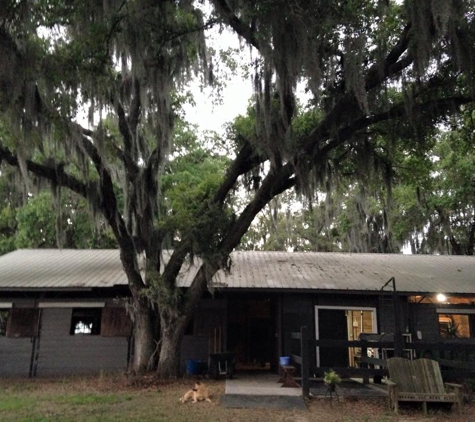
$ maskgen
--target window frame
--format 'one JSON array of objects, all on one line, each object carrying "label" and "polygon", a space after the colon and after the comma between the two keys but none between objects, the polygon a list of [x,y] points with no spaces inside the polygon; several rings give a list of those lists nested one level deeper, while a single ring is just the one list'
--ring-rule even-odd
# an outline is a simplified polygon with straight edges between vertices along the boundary
[{"label": "window frame", "polygon": [[[438,329],[439,338],[444,339],[450,339],[457,338],[464,339],[475,338],[475,309],[471,309],[441,308],[436,309]],[[441,325],[443,325],[440,320],[440,318],[445,316],[447,317],[454,316],[454,315],[467,317],[467,322],[468,326],[466,331],[468,331],[468,336],[460,337],[456,335],[452,337],[453,336],[446,336],[442,335],[442,330]]]},{"label": "window frame", "polygon": [[[71,320],[69,334],[72,336],[101,336],[102,318],[102,312],[103,308],[95,307],[76,307],[72,309],[71,316]],[[85,326],[87,324],[91,324],[90,332],[77,332],[77,325],[82,322]]]}]

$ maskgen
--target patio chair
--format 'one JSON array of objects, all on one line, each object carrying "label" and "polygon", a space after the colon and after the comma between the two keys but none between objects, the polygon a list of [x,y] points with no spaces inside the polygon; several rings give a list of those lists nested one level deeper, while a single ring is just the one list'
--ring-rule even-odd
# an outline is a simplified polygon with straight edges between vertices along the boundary
[{"label": "patio chair", "polygon": [[417,402],[422,402],[425,414],[427,414],[427,402],[433,402],[457,403],[458,413],[461,413],[462,397],[462,386],[458,384],[448,383],[444,384],[438,362],[430,359],[419,359],[411,361],[405,358],[395,357],[387,360],[388,369],[390,380],[387,382],[389,387],[389,407],[397,413],[398,411],[398,404],[400,401]]}]

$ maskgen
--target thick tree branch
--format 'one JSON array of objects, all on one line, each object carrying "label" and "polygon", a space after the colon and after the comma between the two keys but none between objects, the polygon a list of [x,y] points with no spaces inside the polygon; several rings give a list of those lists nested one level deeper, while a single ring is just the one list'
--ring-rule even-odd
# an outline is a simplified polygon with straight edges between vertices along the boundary
[{"label": "thick tree branch", "polygon": [[72,127],[77,128],[75,129],[79,131],[78,132],[85,136],[90,137],[92,138],[94,135],[94,131],[93,131],[90,129],[85,128],[80,125],[76,123],[71,123]]},{"label": "thick tree branch", "polygon": [[274,197],[295,185],[296,179],[292,177],[295,170],[293,163],[289,162],[283,166],[269,173],[266,177],[255,195],[254,199],[248,204],[234,224],[221,244],[222,251],[229,254],[239,243],[251,224],[255,217],[270,201]]},{"label": "thick tree branch", "polygon": [[253,168],[262,163],[267,159],[265,156],[258,154],[247,140],[239,152],[237,156],[228,170],[225,179],[215,194],[213,198],[214,203],[222,204],[230,190],[235,186],[237,181],[240,176],[247,173],[253,169]]},{"label": "thick tree branch", "polygon": [[118,125],[124,144],[124,149],[122,152],[122,158],[125,166],[127,170],[127,174],[129,178],[135,176],[138,172],[138,168],[133,159],[133,139],[131,129],[129,126],[128,120],[120,101],[117,101],[116,107],[118,119]]},{"label": "thick tree branch", "polygon": [[252,31],[251,27],[246,26],[235,14],[228,5],[226,0],[211,0],[219,14],[225,21],[229,26],[233,28],[236,33],[247,41],[251,45],[253,46],[263,54],[267,51],[271,50],[268,46],[264,45],[262,40],[257,37],[255,32]]},{"label": "thick tree branch", "polygon": [[[319,155],[328,153],[351,138],[359,131],[379,122],[395,119],[407,116],[408,111],[405,103],[399,103],[390,109],[372,116],[362,118],[347,126],[341,129],[335,137],[324,145],[318,152]],[[422,114],[426,117],[437,117],[442,114],[446,114],[448,110],[452,111],[465,104],[474,102],[473,98],[465,96],[454,96],[447,98],[439,98],[427,101],[420,104],[416,104],[411,108],[410,113],[416,115]]]},{"label": "thick tree branch", "polygon": [[[186,30],[173,32],[171,30],[167,30],[162,40],[158,49],[162,48],[168,43],[183,36],[194,34],[194,33],[204,31],[213,27],[219,21],[216,19],[210,19],[202,25],[190,28]],[[157,23],[145,20],[143,22],[153,28],[163,29],[161,27],[157,27]]]},{"label": "thick tree branch", "polygon": [[[52,167],[37,163],[31,160],[26,160],[25,163],[28,171],[38,177],[49,181],[53,184],[57,186],[65,187],[85,198],[87,198],[91,193],[91,186],[82,182],[73,176],[70,175],[65,172],[63,166],[60,165]],[[0,162],[4,161],[12,167],[20,168],[20,162],[16,155],[7,149],[0,146]]]},{"label": "thick tree branch", "polygon": [[[366,90],[371,90],[381,86],[384,81],[392,77],[406,68],[413,62],[413,58],[409,55],[399,60],[401,56],[407,49],[409,41],[409,27],[406,27],[402,33],[400,39],[381,63],[375,63],[369,70],[365,79],[365,86]],[[354,95],[346,94],[340,100],[322,122],[312,132],[304,143],[303,147],[307,154],[311,154],[314,149],[322,142],[330,136],[332,128],[337,127],[350,116],[355,115],[355,110],[360,110]]]},{"label": "thick tree branch", "polygon": [[410,30],[411,26],[407,25],[401,34],[398,41],[391,50],[382,63],[376,63],[371,66],[367,73],[365,80],[365,87],[367,92],[380,85],[385,79],[390,78],[411,64],[413,60],[413,57],[409,55],[400,60],[401,56],[407,51],[410,40]]},{"label": "thick tree branch", "polygon": [[452,96],[454,97],[434,99],[414,105],[409,111],[404,103],[400,103],[394,106],[389,110],[368,117],[364,117],[343,128],[330,140],[310,157],[309,155],[302,153],[294,159],[296,164],[302,166],[300,163],[305,163],[305,168],[311,169],[320,163],[335,149],[349,140],[355,137],[360,131],[364,130],[373,125],[385,121],[399,119],[407,116],[408,113],[415,115],[423,115],[427,118],[435,118],[441,115],[458,109],[463,105],[473,102],[472,98],[464,96]]},{"label": "thick tree branch", "polygon": [[129,133],[136,134],[138,125],[140,120],[141,111],[140,90],[140,83],[136,77],[133,81],[134,87],[134,92],[132,100],[130,104],[129,115],[128,119]]},{"label": "thick tree branch", "polygon": [[187,256],[190,252],[190,246],[188,242],[181,242],[178,246],[174,248],[173,252],[166,266],[163,274],[163,278],[167,287],[172,288],[176,287],[176,281],[185,260]]}]

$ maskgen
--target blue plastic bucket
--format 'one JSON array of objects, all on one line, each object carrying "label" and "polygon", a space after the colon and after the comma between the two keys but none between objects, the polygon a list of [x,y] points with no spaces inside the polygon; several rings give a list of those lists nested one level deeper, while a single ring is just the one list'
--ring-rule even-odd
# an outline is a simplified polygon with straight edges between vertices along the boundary
[{"label": "blue plastic bucket", "polygon": [[281,366],[289,366],[290,364],[290,357],[283,357],[285,356],[279,358],[280,367]]},{"label": "blue plastic bucket", "polygon": [[186,361],[186,366],[187,374],[190,375],[200,375],[203,369],[203,362],[196,360],[191,360],[191,359]]}]

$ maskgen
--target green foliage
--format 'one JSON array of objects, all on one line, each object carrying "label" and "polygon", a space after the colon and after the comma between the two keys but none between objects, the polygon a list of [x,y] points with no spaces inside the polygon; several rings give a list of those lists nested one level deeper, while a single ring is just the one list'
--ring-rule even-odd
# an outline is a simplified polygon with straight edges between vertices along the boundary
[{"label": "green foliage", "polygon": [[[465,112],[465,119],[454,119],[450,128],[432,134],[420,145],[408,141],[406,127],[391,132],[381,124],[375,141],[376,146],[368,149],[356,147],[349,151],[341,150],[331,168],[331,174],[323,175],[327,179],[326,190],[302,202],[289,195],[283,195],[279,201],[273,200],[265,213],[261,213],[243,240],[242,245],[243,249],[373,252],[397,252],[409,245],[413,253],[434,253],[473,254],[475,238],[475,196],[473,188],[473,179],[475,172],[475,154],[473,138],[473,122],[470,109]],[[296,119],[295,124],[317,118],[303,114],[302,120]],[[359,175],[359,159],[366,163],[366,169]]]},{"label": "green foliage", "polygon": [[297,141],[301,139],[306,139],[322,119],[322,114],[320,110],[314,108],[310,108],[297,114],[297,117],[293,120],[292,127],[293,132],[295,137]]},{"label": "green foliage", "polygon": [[147,287],[143,290],[142,294],[146,296],[150,300],[152,304],[157,305],[162,308],[162,312],[167,312],[176,310],[181,303],[183,297],[181,289],[175,288],[176,286],[167,285],[164,281],[164,276],[149,264],[146,269],[146,279]]},{"label": "green foliage", "polygon": [[71,196],[63,197],[59,209],[55,210],[54,205],[56,201],[48,191],[29,198],[27,204],[13,211],[8,208],[3,208],[0,218],[3,222],[3,215],[9,216],[12,229],[9,237],[4,239],[5,244],[9,246],[9,250],[20,248],[57,248],[58,246],[66,248],[116,248],[116,242],[109,228],[105,227],[104,223],[99,220],[96,226],[88,211],[85,201]]},{"label": "green foliage", "polygon": [[256,132],[256,111],[254,105],[250,105],[247,110],[246,116],[240,115],[235,118],[232,123],[227,125],[227,133],[226,135],[228,139],[232,140],[236,147],[236,150],[239,150],[243,146],[245,142],[249,142],[259,148],[259,143],[258,138]]},{"label": "green foliage", "polygon": [[16,211],[9,206],[0,209],[0,256],[14,250],[15,248],[15,239],[14,235],[17,228],[17,224],[15,212]]},{"label": "green foliage", "polygon": [[454,119],[451,128],[440,132],[436,137],[431,155],[421,161],[410,157],[406,158],[404,164],[407,170],[402,175],[400,186],[395,190],[395,202],[399,208],[399,215],[395,215],[397,234],[399,238],[409,239],[413,252],[432,253],[473,254],[475,229],[475,196],[473,190],[473,176],[475,172],[475,152],[472,138],[473,126],[470,109],[467,109],[464,119]]},{"label": "green foliage", "polygon": [[185,240],[191,242],[194,253],[206,256],[217,253],[219,242],[232,218],[231,212],[216,205],[211,205],[211,199],[222,180],[226,166],[229,160],[225,157],[212,154],[198,146],[188,149],[186,154],[177,157],[168,164],[166,172],[162,178],[161,189],[163,193],[166,217],[163,222],[163,226],[174,240]]},{"label": "green foliage", "polygon": [[[43,193],[36,197],[29,198],[28,203],[17,211],[18,229],[15,241],[15,245],[19,248],[54,248],[57,246],[56,237],[56,226],[57,220],[55,212],[52,206],[53,201],[50,193]],[[64,215],[59,215],[59,236],[66,231],[68,221],[64,221]]]},{"label": "green foliage", "polygon": [[325,384],[330,385],[335,385],[340,384],[342,380],[340,376],[332,369],[329,370],[324,373],[324,377],[323,379]]}]

